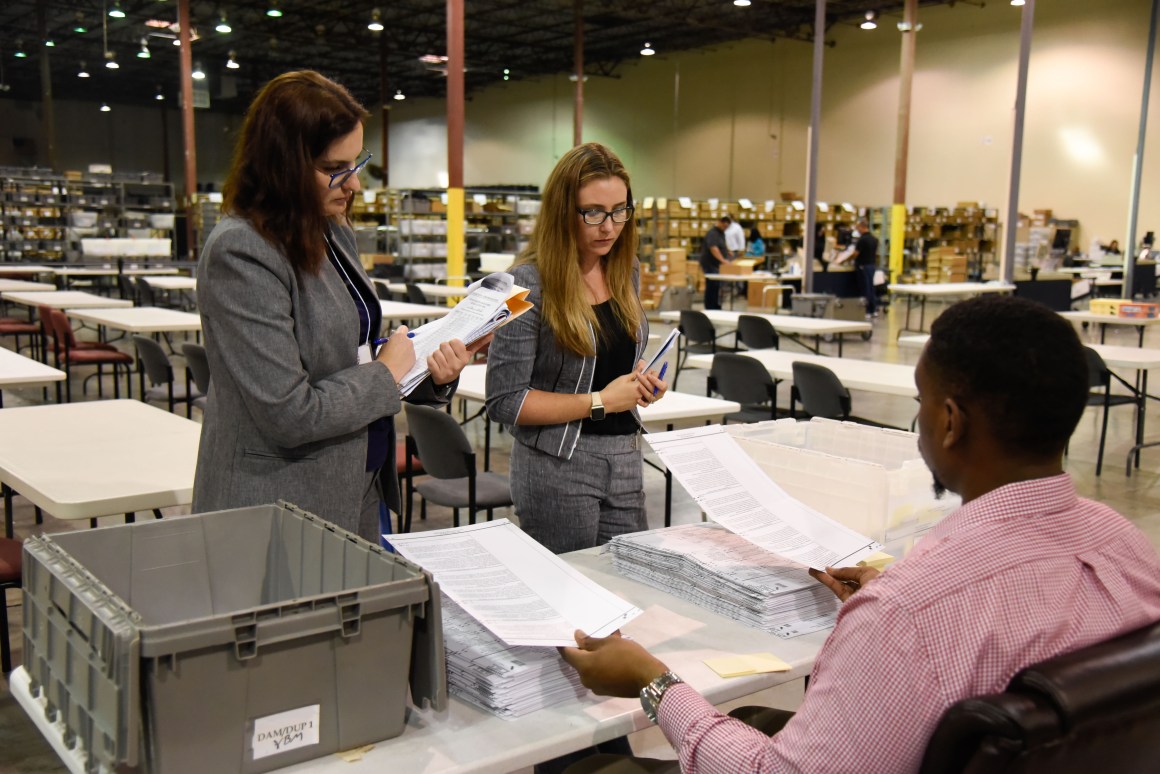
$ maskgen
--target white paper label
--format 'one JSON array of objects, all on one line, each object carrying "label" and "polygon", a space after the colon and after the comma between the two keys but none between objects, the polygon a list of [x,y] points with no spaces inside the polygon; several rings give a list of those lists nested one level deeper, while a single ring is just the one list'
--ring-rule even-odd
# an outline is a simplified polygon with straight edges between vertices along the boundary
[{"label": "white paper label", "polygon": [[255,719],[252,743],[253,761],[279,753],[319,744],[320,705],[316,704]]}]

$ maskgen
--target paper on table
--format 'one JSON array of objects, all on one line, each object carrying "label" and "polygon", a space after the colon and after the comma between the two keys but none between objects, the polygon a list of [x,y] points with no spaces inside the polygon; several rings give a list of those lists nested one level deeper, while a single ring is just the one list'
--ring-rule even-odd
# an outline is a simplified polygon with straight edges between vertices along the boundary
[{"label": "paper on table", "polygon": [[384,536],[402,555],[432,573],[443,592],[508,645],[551,646],[575,646],[574,631],[579,628],[593,637],[607,636],[641,613],[639,609],[616,596],[563,562],[505,518],[471,526],[418,533]]},{"label": "paper on table", "polygon": [[791,671],[792,666],[770,653],[755,653],[709,659],[705,659],[704,663],[720,676],[724,678],[771,672]]},{"label": "paper on table", "polygon": [[881,549],[882,545],[844,526],[791,497],[765,474],[760,468],[719,425],[650,434],[644,437],[664,463],[710,518],[739,535],[769,551],[817,569],[833,566],[850,566]]},{"label": "paper on table", "polygon": [[404,377],[399,387],[403,395],[409,395],[428,375],[427,358],[436,351],[443,342],[458,339],[469,345],[527,311],[533,305],[526,300],[530,290],[514,284],[514,276],[505,272],[496,272],[475,283],[466,296],[445,316],[414,329],[410,332],[416,356],[415,364]]}]

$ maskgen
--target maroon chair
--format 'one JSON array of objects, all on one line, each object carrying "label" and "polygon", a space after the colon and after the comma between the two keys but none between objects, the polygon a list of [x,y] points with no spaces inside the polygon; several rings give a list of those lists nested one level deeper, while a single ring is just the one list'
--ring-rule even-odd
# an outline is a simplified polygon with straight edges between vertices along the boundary
[{"label": "maroon chair", "polygon": [[0,669],[5,675],[13,670],[7,611],[7,590],[22,588],[22,546],[19,540],[7,538],[0,538],[0,595],[3,595],[0,607]]},{"label": "maroon chair", "polygon": [[0,337],[7,336],[14,337],[15,351],[19,352],[21,348],[21,336],[29,336],[29,344],[33,357],[37,357],[37,342],[40,331],[40,327],[37,323],[25,320],[20,320],[16,318],[5,317],[0,319]]},{"label": "maroon chair", "polygon": [[[117,379],[117,366],[125,366],[126,394],[131,396],[131,370],[134,360],[132,356],[107,345],[90,342],[81,343],[77,341],[70,323],[65,313],[42,306],[51,322],[50,330],[57,367],[65,371],[66,400],[71,403],[71,367],[81,365],[97,365],[98,395],[103,398],[103,385],[101,380],[104,365],[111,365],[113,369],[114,397],[120,398],[119,383]],[[59,403],[59,382],[57,387]]]}]

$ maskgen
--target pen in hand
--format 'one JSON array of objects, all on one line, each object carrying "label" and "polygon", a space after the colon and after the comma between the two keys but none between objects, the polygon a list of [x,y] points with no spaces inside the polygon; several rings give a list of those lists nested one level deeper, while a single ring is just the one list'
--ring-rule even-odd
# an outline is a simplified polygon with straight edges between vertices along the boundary
[{"label": "pen in hand", "polygon": [[[665,361],[662,365],[658,378],[663,381],[666,371],[667,371],[668,361]],[[659,387],[654,387],[653,395],[656,396],[659,391]]]},{"label": "pen in hand", "polygon": [[[377,338],[373,340],[372,345],[375,346],[381,346],[389,341],[389,336],[384,338]],[[412,330],[407,333],[407,338],[414,338],[415,334]]]}]

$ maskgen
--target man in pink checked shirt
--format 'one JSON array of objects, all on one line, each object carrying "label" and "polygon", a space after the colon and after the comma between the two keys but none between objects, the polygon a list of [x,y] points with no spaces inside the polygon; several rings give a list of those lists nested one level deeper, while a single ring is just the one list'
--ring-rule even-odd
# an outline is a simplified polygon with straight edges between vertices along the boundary
[{"label": "man in pink checked shirt", "polygon": [[[1083,348],[1071,325],[1049,309],[1021,299],[993,294],[955,304],[937,319],[915,372],[920,402],[918,422],[919,448],[939,487],[961,494],[963,506],[940,522],[910,554],[882,573],[868,568],[844,568],[810,573],[844,600],[836,625],[815,661],[809,687],[796,715],[772,709],[749,719],[762,730],[720,713],[638,644],[618,637],[594,639],[577,632],[577,648],[564,648],[564,656],[594,693],[629,697],[638,693],[679,755],[680,769],[692,772],[905,772],[918,770],[930,736],[946,709],[962,698],[1001,691],[1024,666],[1160,621],[1160,558],[1143,533],[1110,508],[1080,497],[1062,467],[1062,453],[1085,407],[1088,384]],[[569,771],[630,772],[675,770],[675,763],[597,755]]]}]

